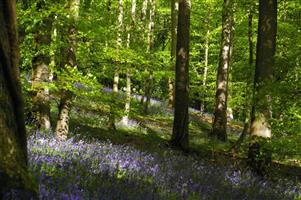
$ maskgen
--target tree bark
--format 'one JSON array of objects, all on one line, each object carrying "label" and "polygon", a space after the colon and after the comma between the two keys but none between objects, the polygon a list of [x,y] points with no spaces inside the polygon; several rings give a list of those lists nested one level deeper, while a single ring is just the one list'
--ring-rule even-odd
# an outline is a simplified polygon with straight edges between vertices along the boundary
[{"label": "tree bark", "polygon": [[[111,101],[109,118],[108,129],[114,131],[115,133],[116,128],[115,124],[116,112],[116,99],[118,94],[119,76],[119,72],[120,68],[119,63],[117,63],[114,70],[113,85],[113,91]],[[118,20],[118,24],[117,43],[117,47],[116,45],[117,51],[117,56],[120,57],[119,52],[122,47],[122,39],[121,35],[123,30],[123,18],[124,4],[123,0],[119,0],[119,5],[118,9],[119,11]]]},{"label": "tree bark", "polygon": [[[63,89],[62,88],[60,96],[61,95],[59,107],[58,119],[55,131],[56,137],[61,140],[65,140],[67,138],[69,131],[69,120],[70,116],[69,116],[72,104],[72,100],[74,95],[71,91]],[[69,46],[68,46],[67,50],[62,50],[67,52],[67,58],[64,64],[66,64],[72,67],[76,67],[77,65],[76,54],[76,38],[77,30],[76,23],[78,20],[79,16],[80,0],[71,0],[69,3],[69,7],[71,14],[71,23],[69,24],[68,31],[69,36],[68,38],[68,42]]]},{"label": "tree bark", "polygon": [[59,111],[57,124],[56,129],[56,137],[61,140],[66,140],[69,132],[69,118],[71,108],[72,100],[72,93],[69,91],[62,91],[59,107]]},{"label": "tree bark", "polygon": [[[177,36],[177,21],[178,9],[179,5],[178,4],[178,0],[171,0],[171,63],[172,63],[171,67],[171,71],[174,71],[175,69],[176,50],[177,42],[176,44]],[[174,81],[172,77],[168,77],[168,106],[169,108],[173,108],[174,106],[174,94],[175,96],[174,89]]]},{"label": "tree bark", "polygon": [[189,97],[188,89],[189,85],[189,51],[190,29],[190,20],[191,4],[190,0],[181,0],[179,3],[178,26],[177,31],[178,34],[177,39],[176,69],[175,86],[175,107],[174,116],[173,131],[171,140],[171,144],[176,147],[186,150],[188,149],[189,139],[188,140],[189,131],[188,127],[189,119],[188,111]]},{"label": "tree bark", "polygon": [[271,137],[271,131],[270,120],[271,118],[270,101],[271,96],[269,88],[273,80],[274,62],[274,58],[276,47],[277,21],[277,1],[275,0],[265,1],[267,0],[260,0],[259,7],[259,15],[258,32],[257,47],[256,62],[254,82],[254,98],[252,109],[253,114],[251,121],[251,135],[263,137],[267,138]]},{"label": "tree bark", "polygon": [[232,0],[224,0],[222,22],[222,34],[220,54],[216,85],[217,91],[216,89],[215,106],[214,117],[212,129],[210,136],[216,137],[218,139],[222,141],[227,141],[227,108],[228,88],[228,84],[229,68],[231,52],[232,41],[231,36],[232,34],[233,16]]},{"label": "tree bark", "polygon": [[[155,20],[156,4],[156,0],[149,0],[150,6],[149,22],[148,29],[148,44],[147,51],[149,52],[153,51],[154,45],[154,36]],[[147,114],[150,101],[153,89],[153,85],[154,81],[153,72],[151,68],[148,73],[148,80],[145,84],[145,93],[144,95],[146,99],[144,103],[144,113]]]},{"label": "tree bark", "polygon": [[271,138],[272,134],[270,121],[272,116],[271,115],[270,100],[271,102],[271,86],[273,81],[274,59],[276,48],[277,20],[277,0],[259,0],[259,21],[258,25],[257,48],[254,82],[254,88],[251,125],[251,132],[252,140],[249,147],[248,158],[248,162],[255,172],[261,175],[263,175],[266,169],[266,167],[271,161],[271,153],[261,148],[262,139]]},{"label": "tree bark", "polygon": [[[125,111],[125,115],[122,120],[124,124],[128,125],[129,113],[130,113],[131,97],[131,71],[128,67],[126,74],[126,96]],[[131,22],[130,29],[128,33],[127,49],[128,48],[130,48],[131,40],[132,39],[134,39],[131,36],[131,31],[135,28],[136,14],[136,0],[132,0],[131,13]]]},{"label": "tree bark", "polygon": [[[50,106],[49,91],[47,88],[47,84],[50,82],[49,77],[50,73],[49,72],[50,57],[49,53],[43,51],[33,58],[32,63],[33,68],[32,71],[32,77],[33,99],[33,108],[34,114],[38,124],[37,125],[38,129],[42,130],[46,130],[46,131],[51,129],[50,116]],[[51,42],[52,18],[48,17],[42,20],[42,22],[37,29],[38,30],[35,34],[35,42],[37,50],[38,51],[40,47],[45,48],[45,46],[50,46]],[[37,9],[43,9],[40,5]]]},{"label": "tree bark", "polygon": [[18,67],[19,57],[16,28],[15,1],[11,0],[2,0],[0,3],[0,105],[0,175],[1,179],[0,184],[0,199],[3,198],[4,193],[9,192],[12,188],[23,192],[17,198],[29,198],[33,197],[34,193],[26,193],[26,191],[34,191],[35,187],[29,176],[27,168],[27,150],[26,131],[25,127],[23,101],[21,91],[20,76]]},{"label": "tree bark", "polygon": [[[208,65],[209,53],[209,37],[210,33],[209,26],[208,24],[208,29],[206,34],[205,45],[205,53],[204,55],[205,59],[204,66],[205,64],[204,68],[203,79],[203,83],[202,83],[204,91],[206,90],[207,84]],[[202,101],[200,109],[201,113],[204,114],[205,110],[205,97],[204,92],[202,96]]]}]

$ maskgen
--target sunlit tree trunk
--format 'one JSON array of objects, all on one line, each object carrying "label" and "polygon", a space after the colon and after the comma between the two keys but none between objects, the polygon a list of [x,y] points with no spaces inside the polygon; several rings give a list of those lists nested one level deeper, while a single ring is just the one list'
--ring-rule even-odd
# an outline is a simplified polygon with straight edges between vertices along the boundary
[{"label": "sunlit tree trunk", "polygon": [[177,31],[177,42],[176,65],[175,90],[175,109],[174,116],[173,131],[171,140],[171,144],[182,149],[187,150],[189,141],[188,138],[188,132],[189,134],[188,123],[189,117],[188,113],[189,95],[188,91],[189,83],[189,57],[190,25],[190,20],[191,4],[190,0],[180,0],[179,3],[178,26]]},{"label": "sunlit tree trunk", "polygon": [[67,139],[67,138],[69,131],[69,123],[70,113],[72,101],[72,93],[68,91],[62,91],[59,107],[59,111],[56,129],[56,137],[59,139],[63,140]]},{"label": "sunlit tree trunk", "polygon": [[16,28],[15,1],[13,0],[2,0],[0,3],[0,100],[1,104],[0,109],[0,199],[3,199],[3,194],[10,191],[11,189],[22,190],[23,192],[17,199],[30,199],[33,194],[27,193],[24,191],[34,191],[34,186],[29,176],[27,169],[27,146],[23,104],[20,81],[19,76],[20,76],[18,67],[19,61],[19,53],[18,49]]},{"label": "sunlit tree trunk", "polygon": [[232,41],[231,36],[233,20],[232,18],[233,12],[232,4],[232,0],[224,0],[222,20],[222,34],[220,54],[218,70],[217,75],[216,88],[215,107],[213,124],[212,129],[210,136],[216,137],[218,139],[222,141],[226,141],[227,137],[227,109],[228,83],[229,69],[231,49],[231,43]]},{"label": "sunlit tree trunk", "polygon": [[254,83],[254,98],[252,110],[253,113],[251,121],[251,135],[269,138],[271,135],[270,118],[271,120],[270,100],[271,96],[268,88],[271,84],[273,78],[274,58],[276,46],[277,20],[277,1],[275,0],[265,1],[267,0],[260,0],[259,9],[259,16],[258,33],[257,44],[256,65]]},{"label": "sunlit tree trunk", "polygon": [[[131,71],[128,67],[127,69],[126,76],[126,96],[125,111],[125,115],[123,118],[123,122],[124,124],[128,124],[128,120],[130,111],[131,99]],[[131,31],[135,28],[136,14],[136,0],[132,0],[131,13],[131,22],[132,20],[130,27],[130,31],[129,29],[128,35],[127,48],[130,48],[131,40],[131,39],[134,40],[131,37]]]},{"label": "sunlit tree trunk", "polygon": [[[42,130],[48,130],[51,128],[50,117],[50,109],[49,90],[47,89],[47,85],[50,81],[49,80],[50,72],[49,68],[50,60],[50,54],[44,51],[39,51],[40,53],[33,58],[32,63],[33,68],[32,71],[32,78],[33,100],[33,108],[35,117],[37,121],[37,127]],[[51,40],[52,19],[48,17],[42,20],[42,22],[37,29],[38,30],[35,34],[35,42],[37,50],[42,47],[43,49],[46,46],[50,46]],[[38,5],[36,9],[40,10],[44,9]]]},{"label": "sunlit tree trunk", "polygon": [[148,0],[144,0],[142,5],[141,16],[141,21],[144,22],[145,22],[147,10],[148,2]]},{"label": "sunlit tree trunk", "polygon": [[[203,84],[203,89],[206,90],[207,84],[208,67],[209,53],[209,36],[210,34],[209,25],[208,28],[206,35],[205,44],[205,50],[204,59],[205,57],[204,66],[203,81],[202,86]],[[203,94],[205,94],[203,91],[202,97],[202,101],[200,110],[203,115],[205,111],[205,95]]]},{"label": "sunlit tree trunk", "polygon": [[[176,48],[177,42],[176,44],[177,36],[177,21],[178,9],[179,5],[178,4],[178,0],[171,0],[171,63],[172,63],[171,67],[171,71],[174,71],[175,69],[176,50]],[[173,78],[169,76],[168,79],[168,107],[171,108],[174,106],[174,82]]]},{"label": "sunlit tree trunk", "polygon": [[[154,34],[155,20],[156,4],[156,0],[149,0],[150,4],[149,24],[148,29],[148,49],[147,47],[148,52],[151,52],[153,50],[154,42]],[[144,111],[145,115],[148,111],[148,108],[149,106],[152,93],[154,80],[153,73],[152,69],[148,71],[148,76],[147,81],[145,84],[145,91],[144,95],[146,98],[145,102],[144,103]]]},{"label": "sunlit tree trunk", "polygon": [[[61,92],[58,117],[56,128],[55,130],[56,136],[58,139],[63,140],[67,138],[69,131],[69,123],[70,113],[72,102],[73,96],[72,92],[68,90],[62,89]],[[77,32],[76,21],[78,20],[79,16],[80,0],[71,0],[69,3],[69,7],[71,15],[71,23],[68,28],[68,35],[69,33],[68,41],[67,58],[66,64],[72,67],[76,67],[77,65],[76,54],[76,36]]]},{"label": "sunlit tree trunk", "polygon": [[[118,24],[117,42],[117,51],[119,51],[122,47],[122,36],[121,36],[123,29],[123,16],[124,4],[123,0],[119,0],[119,7]],[[114,71],[113,91],[114,92],[118,93],[119,76],[119,67],[117,64],[116,67]]]},{"label": "sunlit tree trunk", "polygon": [[[116,100],[118,93],[119,77],[119,73],[120,67],[118,63],[115,66],[114,72],[113,83],[113,90],[111,103],[110,107],[109,120],[108,129],[115,131],[116,129],[115,123],[116,113],[117,110],[115,106],[116,106]],[[120,56],[120,52],[119,52],[122,47],[122,40],[123,22],[124,0],[119,0],[119,6],[118,8],[119,12],[118,19],[118,23],[117,42],[116,40],[117,46],[116,45],[117,50],[117,54],[118,58]]]}]

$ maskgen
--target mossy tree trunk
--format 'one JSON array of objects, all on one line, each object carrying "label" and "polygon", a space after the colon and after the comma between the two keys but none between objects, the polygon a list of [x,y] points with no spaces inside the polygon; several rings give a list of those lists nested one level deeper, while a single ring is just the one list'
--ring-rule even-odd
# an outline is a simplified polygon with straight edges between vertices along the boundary
[{"label": "mossy tree trunk", "polygon": [[15,1],[11,0],[2,0],[0,3],[0,105],[0,178],[0,200],[4,193],[14,189],[24,191],[18,198],[29,198],[35,193],[26,193],[25,191],[36,191],[29,176],[27,169],[27,149],[26,134],[24,118],[24,112],[18,66],[19,56],[17,41],[16,26]]}]

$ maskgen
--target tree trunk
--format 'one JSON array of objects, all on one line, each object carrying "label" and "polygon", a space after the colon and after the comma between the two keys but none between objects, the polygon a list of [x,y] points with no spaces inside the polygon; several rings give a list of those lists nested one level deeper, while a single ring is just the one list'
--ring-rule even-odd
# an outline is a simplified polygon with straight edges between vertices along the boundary
[{"label": "tree trunk", "polygon": [[71,108],[72,100],[72,93],[67,91],[65,91],[61,98],[59,107],[59,111],[57,124],[56,129],[56,137],[59,139],[63,140],[67,139],[67,136],[69,132],[69,117]]},{"label": "tree trunk", "polygon": [[[131,97],[131,70],[129,69],[127,69],[126,76],[126,96],[125,111],[125,115],[122,120],[124,124],[128,125],[129,113],[130,113]],[[131,31],[135,28],[136,14],[136,0],[132,0],[131,15],[131,24],[130,29],[128,33],[127,49],[128,48],[130,48],[131,40]]]},{"label": "tree trunk", "polygon": [[48,130],[51,128],[50,117],[50,109],[49,90],[45,88],[45,84],[49,83],[49,69],[48,67],[50,63],[48,57],[42,56],[38,56],[34,58],[33,63],[33,74],[32,87],[34,91],[33,103],[34,107],[33,110],[36,111],[35,116],[36,120],[38,121],[38,125],[37,125],[40,130]]},{"label": "tree trunk", "polygon": [[[154,36],[155,18],[156,4],[156,0],[149,0],[150,4],[149,24],[148,29],[148,46],[147,51],[149,52],[153,51],[154,43]],[[145,93],[144,95],[146,99],[144,103],[144,113],[147,114],[150,101],[153,89],[153,85],[154,81],[153,73],[152,69],[150,69],[148,75],[148,80],[145,84]]]},{"label": "tree trunk", "polygon": [[[119,76],[119,71],[120,66],[118,66],[119,64],[117,63],[114,70],[113,85],[113,91],[111,101],[109,118],[108,129],[114,131],[115,133],[116,128],[115,124],[116,112],[116,99],[118,94]],[[119,8],[118,23],[117,43],[117,56],[121,56],[119,54],[119,52],[122,47],[122,39],[121,35],[123,30],[123,18],[124,4],[123,0],[119,0],[119,5],[118,10]]]},{"label": "tree trunk", "polygon": [[[209,37],[210,33],[209,26],[208,24],[208,29],[206,34],[205,45],[205,53],[204,58],[205,56],[205,60],[204,64],[205,64],[204,68],[203,79],[203,83],[202,83],[204,91],[206,90],[207,84],[208,65],[209,51]],[[205,111],[205,96],[203,91],[201,107],[200,110],[203,115]]]},{"label": "tree trunk", "polygon": [[[241,141],[242,141],[249,131],[250,127],[250,104],[250,99],[249,101],[251,95],[247,95],[250,93],[249,88],[250,88],[250,84],[249,81],[246,81],[245,97],[245,101],[244,122],[244,127],[241,136]],[[253,11],[254,10],[250,9],[248,19],[248,34],[249,52],[249,67],[252,67],[254,62],[253,55],[254,48],[253,47]]]},{"label": "tree trunk", "polygon": [[[30,199],[35,194],[25,191],[34,191],[35,187],[27,171],[27,150],[26,131],[25,127],[23,101],[21,91],[20,76],[18,67],[19,57],[16,28],[15,1],[11,0],[2,0],[0,3],[0,79],[0,97],[1,101],[0,112],[0,175],[1,179],[0,184],[0,199],[3,198],[4,193],[8,193],[13,189],[18,190],[22,193],[17,193],[14,198],[18,198]],[[13,197],[8,197],[12,199]]]},{"label": "tree trunk", "polygon": [[232,0],[224,0],[223,10],[222,23],[222,34],[219,65],[217,75],[216,88],[217,86],[215,101],[215,107],[213,124],[212,129],[210,136],[216,137],[218,139],[222,141],[227,141],[227,109],[228,87],[229,65],[230,64],[231,44],[232,41],[231,36],[233,20],[232,18],[233,12],[232,4]]},{"label": "tree trunk", "polygon": [[174,116],[173,131],[171,140],[171,144],[184,150],[188,149],[188,142],[189,144],[188,135],[189,131],[188,126],[189,114],[188,116],[189,93],[188,89],[189,85],[189,59],[190,21],[191,4],[190,0],[181,0],[179,3],[178,28],[177,29],[178,36],[177,37],[177,48],[176,61],[175,94],[175,109]]},{"label": "tree trunk", "polygon": [[[123,30],[123,8],[124,4],[123,0],[119,0],[119,8],[118,25],[117,42],[117,47],[118,57],[119,55],[119,51],[122,47],[122,39],[121,35]],[[119,76],[119,66],[116,66],[114,73],[113,90],[113,92],[118,92]]]},{"label": "tree trunk", "polygon": [[271,95],[271,87],[273,80],[274,62],[274,58],[276,47],[277,21],[277,0],[272,0],[268,1],[264,0],[259,0],[259,16],[257,46],[256,63],[254,81],[254,88],[251,125],[251,135],[253,139],[249,146],[248,159],[249,165],[259,174],[264,174],[266,167],[271,161],[271,154],[261,148],[261,140],[257,140],[260,138],[269,138],[272,136],[270,120],[271,120],[271,111],[270,107]]},{"label": "tree trunk", "polygon": [[154,82],[153,72],[151,71],[150,70],[149,74],[146,84],[145,92],[145,96],[146,98],[144,104],[144,113],[147,114],[148,112],[148,108],[150,103],[152,91],[153,89],[153,80]]},{"label": "tree trunk", "polygon": [[[49,90],[45,87],[49,82],[49,71],[50,57],[48,52],[42,52],[35,56],[32,61],[32,67],[33,65],[32,74],[32,78],[33,98],[33,109],[35,117],[38,123],[37,125],[38,129],[43,130],[51,130],[50,115],[50,109]],[[49,17],[44,19],[40,25],[39,24],[38,30],[35,34],[35,40],[37,51],[44,46],[50,46],[51,42],[52,19]],[[38,9],[42,9],[40,6]]]},{"label": "tree trunk", "polygon": [[[171,71],[174,71],[175,69],[176,50],[176,48],[177,42],[176,44],[177,36],[177,21],[178,9],[179,5],[178,4],[178,0],[171,0],[171,63],[172,63],[171,67]],[[168,77],[168,106],[169,108],[173,108],[174,106],[174,81],[172,77]]]},{"label": "tree trunk", "polygon": [[[70,109],[71,111],[72,100],[74,95],[71,91],[62,89],[61,92],[60,96],[61,95],[59,107],[58,119],[55,132],[57,138],[61,140],[65,140],[67,138],[69,131],[69,119]],[[66,64],[72,67],[76,67],[77,65],[76,54],[76,38],[77,30],[76,23],[78,20],[79,16],[80,0],[71,0],[69,3],[69,8],[71,13],[72,21],[68,28],[68,35],[69,33],[68,43],[69,45],[66,51],[67,51],[67,59],[64,64]]]},{"label": "tree trunk", "polygon": [[271,96],[268,88],[271,84],[273,78],[274,58],[276,46],[277,20],[277,0],[272,0],[268,1],[260,0],[259,9],[259,14],[258,35],[257,44],[256,65],[254,81],[254,99],[252,108],[253,114],[251,121],[251,135],[269,138],[271,135],[270,118],[271,120],[270,100]]}]

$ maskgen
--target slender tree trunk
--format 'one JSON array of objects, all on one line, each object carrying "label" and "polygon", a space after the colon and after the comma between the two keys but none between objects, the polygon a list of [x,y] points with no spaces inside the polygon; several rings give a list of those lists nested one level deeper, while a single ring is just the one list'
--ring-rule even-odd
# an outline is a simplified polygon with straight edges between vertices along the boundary
[{"label": "slender tree trunk", "polygon": [[[171,71],[174,71],[175,69],[176,52],[176,48],[177,42],[176,44],[177,36],[177,21],[178,9],[179,5],[178,4],[178,0],[171,0],[171,63],[172,63],[171,67]],[[168,106],[169,108],[173,108],[174,104],[174,81],[172,77],[168,77]]]},{"label": "slender tree trunk", "polygon": [[[154,43],[154,36],[155,18],[156,4],[156,0],[149,0],[150,4],[149,24],[148,29],[148,49],[147,47],[148,52],[149,52],[153,51]],[[152,68],[150,71],[149,69],[148,77],[145,88],[145,95],[146,99],[144,103],[144,113],[147,114],[150,101],[153,89],[153,86],[154,80]]]},{"label": "slender tree trunk", "polygon": [[232,0],[224,0],[223,10],[222,23],[222,37],[221,42],[220,57],[216,85],[217,85],[216,94],[214,117],[212,129],[210,136],[216,137],[218,139],[222,141],[227,141],[227,109],[228,87],[228,82],[229,70],[230,58],[232,42],[231,36],[233,20],[232,17],[233,13],[232,4]]},{"label": "slender tree trunk", "polygon": [[[110,108],[109,120],[108,129],[113,131],[114,133],[116,129],[115,123],[117,110],[116,108],[116,99],[118,94],[119,76],[120,67],[118,63],[117,63],[114,70],[113,86],[113,90]],[[119,55],[120,53],[119,52],[122,47],[122,40],[123,22],[124,1],[123,0],[119,0],[119,5],[118,10],[119,8],[118,23],[117,43],[116,49],[117,47],[117,56],[121,56]]]},{"label": "slender tree trunk", "polygon": [[177,50],[176,59],[175,96],[175,109],[174,116],[173,131],[171,140],[171,144],[182,149],[187,150],[189,141],[188,136],[189,132],[188,125],[189,116],[188,113],[189,93],[188,89],[189,85],[189,51],[190,29],[190,20],[191,4],[190,0],[181,0],[179,3],[178,28],[177,29],[178,36],[177,37]]},{"label": "slender tree trunk", "polygon": [[257,40],[256,66],[254,82],[254,98],[253,105],[252,109],[254,114],[251,120],[251,135],[263,137],[271,137],[271,129],[269,120],[271,119],[270,102],[270,93],[267,89],[270,85],[273,79],[274,58],[276,46],[277,20],[277,1],[275,0],[268,1],[260,0],[259,9],[258,39]]},{"label": "slender tree trunk", "polygon": [[141,21],[144,22],[146,18],[147,8],[148,4],[148,0],[144,0],[142,5],[141,16]]},{"label": "slender tree trunk", "polygon": [[153,89],[153,83],[154,79],[153,75],[153,71],[151,70],[149,73],[148,79],[147,82],[145,91],[145,95],[146,99],[144,103],[144,113],[147,114],[148,112],[148,108],[150,103],[152,91]]},{"label": "slender tree trunk", "polygon": [[34,191],[34,186],[30,178],[27,168],[27,150],[26,131],[25,127],[23,101],[21,91],[20,76],[18,67],[19,61],[19,54],[16,29],[16,17],[15,13],[16,9],[14,0],[2,0],[0,3],[0,97],[1,101],[0,112],[0,177],[0,199],[4,198],[3,194],[12,190],[12,188],[23,192],[17,194],[14,198],[27,199],[34,198],[34,193],[26,192],[27,191]]},{"label": "slender tree trunk", "polygon": [[[62,88],[60,96],[61,95],[59,107],[58,119],[55,131],[57,139],[64,140],[67,138],[69,131],[69,117],[72,104],[72,100],[74,95],[71,91],[63,89]],[[77,65],[76,54],[76,37],[77,31],[76,22],[78,21],[79,15],[80,0],[71,0],[69,3],[72,20],[72,23],[69,25],[68,30],[69,37],[68,40],[69,45],[67,50],[67,60],[65,64],[66,64],[72,67],[76,67]]]},{"label": "slender tree trunk", "polygon": [[[123,118],[123,123],[127,125],[128,124],[128,120],[130,111],[131,99],[131,71],[128,67],[126,74],[126,96],[125,111],[125,115]],[[128,48],[130,48],[131,40],[131,32],[135,27],[136,15],[136,0],[132,0],[131,15],[131,24],[130,29],[128,33],[127,49]]]},{"label": "slender tree trunk", "polygon": [[[203,83],[202,83],[204,91],[206,90],[207,82],[208,66],[209,50],[209,37],[210,33],[209,26],[208,24],[208,29],[206,34],[205,45],[205,53],[204,58],[205,56],[205,60],[204,65],[205,63],[204,70],[203,79]],[[203,94],[205,94],[203,91],[201,107],[200,110],[203,115],[205,111],[205,95]]]},{"label": "slender tree trunk", "polygon": [[[117,50],[119,55],[119,51],[122,47],[122,39],[121,35],[123,30],[123,10],[124,4],[123,0],[119,0],[119,8],[118,25],[117,42]],[[119,76],[119,66],[117,65],[114,72],[113,93],[114,92],[118,92]]]},{"label": "slender tree trunk", "polygon": [[[235,153],[239,148],[241,144],[248,133],[250,129],[250,116],[249,118],[250,112],[250,97],[249,93],[252,93],[249,91],[250,85],[250,84],[248,80],[246,81],[245,96],[245,103],[244,108],[245,106],[244,115],[244,126],[241,134],[239,138],[231,148]],[[248,18],[248,33],[249,53],[249,67],[252,67],[254,62],[253,55],[254,48],[253,47],[253,11],[252,7],[249,11]]]},{"label": "slender tree trunk", "polygon": [[[249,117],[250,109],[250,99],[250,95],[247,95],[250,93],[249,88],[250,88],[250,84],[248,80],[246,84],[245,101],[245,106],[244,119],[245,117],[244,123],[244,127],[242,133],[242,137],[245,137],[248,132],[249,132],[250,120],[250,115]],[[253,11],[254,10],[250,9],[248,19],[248,34],[249,52],[249,67],[252,67],[254,62],[253,55],[254,48],[253,47]]]}]

